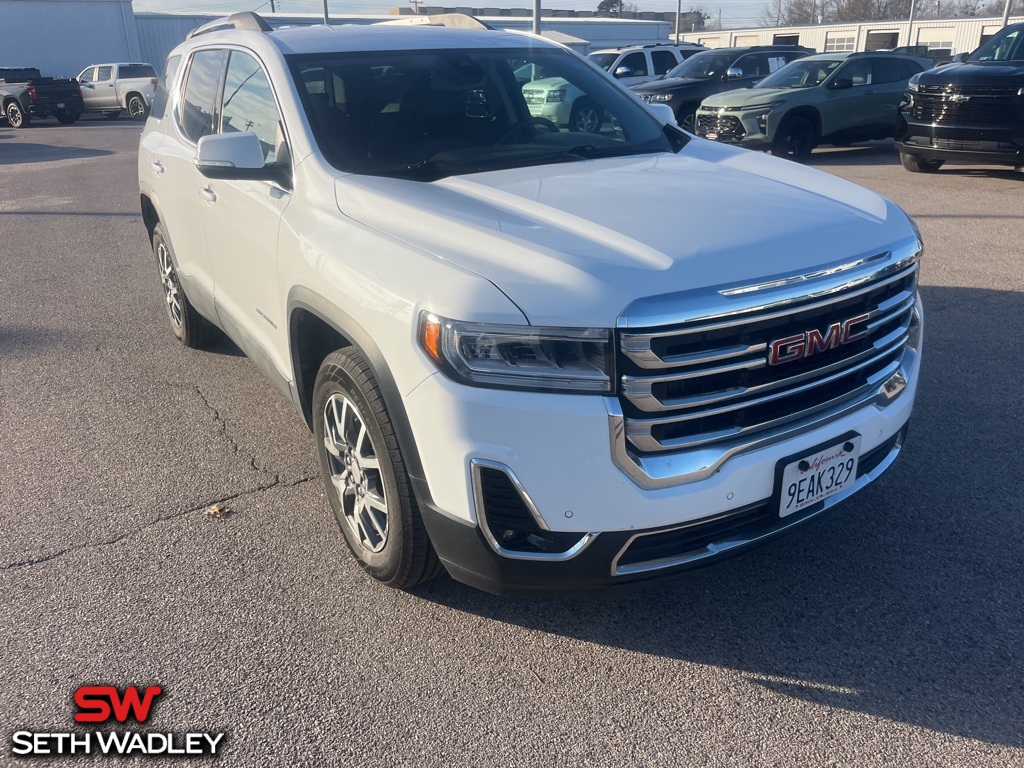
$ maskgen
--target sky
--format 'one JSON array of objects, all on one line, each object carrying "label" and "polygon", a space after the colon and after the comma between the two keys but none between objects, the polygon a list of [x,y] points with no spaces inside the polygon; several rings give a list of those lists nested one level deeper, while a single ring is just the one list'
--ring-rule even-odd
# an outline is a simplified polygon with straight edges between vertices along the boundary
[{"label": "sky", "polygon": [[[231,13],[244,10],[270,11],[270,0],[134,0],[133,4],[135,11],[194,11]],[[721,8],[723,28],[759,26],[760,17],[765,5],[765,0],[716,0],[710,3],[699,0],[683,0],[682,7],[684,11],[698,6],[716,17]],[[346,14],[384,14],[408,0],[328,0],[331,13]],[[322,13],[322,0],[274,0],[279,13]],[[544,6],[563,9],[594,10],[600,0],[542,0]],[[510,7],[525,8],[532,7],[532,0],[481,0],[477,2],[462,0],[462,4],[473,7]],[[676,11],[676,0],[631,0],[643,11]],[[457,6],[457,1],[424,0],[424,4]]]}]

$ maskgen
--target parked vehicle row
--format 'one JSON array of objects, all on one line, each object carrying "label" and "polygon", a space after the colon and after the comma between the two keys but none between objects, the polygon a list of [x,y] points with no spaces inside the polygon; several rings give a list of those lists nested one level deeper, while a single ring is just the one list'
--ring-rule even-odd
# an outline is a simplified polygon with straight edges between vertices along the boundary
[{"label": "parked vehicle row", "polygon": [[53,116],[62,124],[73,124],[83,113],[101,112],[111,119],[117,119],[125,109],[134,120],[145,120],[150,110],[157,83],[156,73],[151,65],[139,63],[90,64],[76,79],[44,77],[36,67],[0,67],[0,115],[10,127],[19,129],[28,127],[34,119],[42,119]]}]

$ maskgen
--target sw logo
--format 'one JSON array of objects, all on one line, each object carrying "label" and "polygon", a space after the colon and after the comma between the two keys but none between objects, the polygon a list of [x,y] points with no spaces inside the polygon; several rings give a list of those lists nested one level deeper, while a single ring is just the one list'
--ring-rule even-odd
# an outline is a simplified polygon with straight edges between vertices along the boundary
[{"label": "sw logo", "polygon": [[144,723],[148,718],[150,709],[155,698],[163,693],[159,686],[148,686],[141,698],[137,687],[127,686],[123,694],[119,693],[116,687],[109,685],[97,685],[95,686],[82,686],[75,691],[74,699],[80,711],[74,716],[75,721],[81,723],[105,723],[113,716],[119,723],[124,723],[130,715],[139,723]]},{"label": "sw logo", "polygon": [[[187,756],[217,755],[225,734],[201,732],[174,733],[170,732],[139,732],[129,731],[108,731],[46,732],[18,731],[12,735],[12,755],[17,756],[93,754],[112,755]],[[143,691],[138,686],[127,686],[120,690],[114,685],[89,685],[78,687],[73,696],[77,711],[73,718],[76,723],[125,723],[130,718],[140,724],[148,720],[155,700],[163,694],[163,689],[157,685],[148,686]]]}]

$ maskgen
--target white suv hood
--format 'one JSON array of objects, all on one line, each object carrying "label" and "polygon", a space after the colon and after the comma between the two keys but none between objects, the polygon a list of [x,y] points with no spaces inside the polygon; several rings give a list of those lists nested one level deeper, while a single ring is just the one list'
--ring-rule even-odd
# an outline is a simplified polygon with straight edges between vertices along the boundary
[{"label": "white suv hood", "polygon": [[695,139],[677,155],[665,154],[565,163],[451,177],[431,183],[365,176],[342,176],[335,184],[342,213],[487,278],[517,304],[533,325],[611,327],[630,302],[650,296],[806,271],[849,258],[877,253],[914,235],[908,219],[897,206],[861,187],[795,163]]}]

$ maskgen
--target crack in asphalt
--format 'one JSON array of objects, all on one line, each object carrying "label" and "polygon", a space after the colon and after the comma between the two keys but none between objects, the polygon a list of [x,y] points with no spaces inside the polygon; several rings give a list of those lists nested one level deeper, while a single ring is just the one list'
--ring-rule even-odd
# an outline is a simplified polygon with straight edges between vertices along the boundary
[{"label": "crack in asphalt", "polygon": [[[190,390],[195,392],[208,410],[213,414],[214,421],[219,425],[219,430],[234,453],[244,453],[237,442],[228,431],[227,422],[221,415],[219,409],[213,406],[205,394],[198,385],[192,385]],[[279,475],[259,465],[254,454],[247,454],[249,459],[250,466],[257,471],[272,477],[275,481],[279,481]],[[176,384],[169,382],[163,382],[169,386],[177,388],[185,388],[185,385]]]},{"label": "crack in asphalt", "polygon": [[277,487],[294,487],[316,479],[316,476],[304,476],[296,480],[286,483],[277,478],[270,483],[215,499],[204,501],[187,509],[170,514],[159,516],[140,526],[105,540],[71,546],[44,556],[6,564],[0,567],[4,571],[30,567],[49,562],[78,551],[115,544],[162,523],[179,518],[204,509],[212,505],[232,501],[243,497],[262,493]]}]

